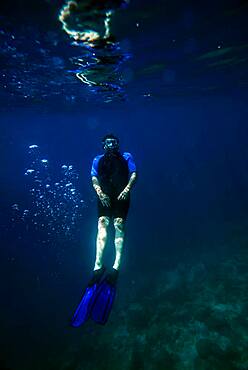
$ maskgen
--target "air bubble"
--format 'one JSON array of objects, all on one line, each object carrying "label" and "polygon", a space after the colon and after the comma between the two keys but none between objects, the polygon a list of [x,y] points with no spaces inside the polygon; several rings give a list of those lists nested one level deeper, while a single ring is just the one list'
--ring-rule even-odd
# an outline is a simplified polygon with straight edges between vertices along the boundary
[{"label": "air bubble", "polygon": [[41,231],[43,236],[45,229],[47,237],[50,233],[54,237],[63,235],[67,238],[71,239],[75,238],[75,232],[80,229],[75,229],[82,218],[82,211],[84,207],[84,202],[78,189],[78,174],[75,170],[73,165],[61,165],[62,170],[59,178],[54,177],[56,172],[52,168],[48,167],[48,159],[42,158],[37,145],[29,145],[30,162],[25,173],[27,177],[27,185],[31,200],[31,204],[30,208],[20,212],[20,208],[17,203],[12,205],[13,219],[14,224],[18,217],[20,221],[31,226],[32,225],[37,232]]},{"label": "air bubble", "polygon": [[31,174],[35,172],[35,170],[33,169],[28,169],[25,174]]},{"label": "air bubble", "polygon": [[30,144],[29,149],[34,149],[38,148],[38,145],[31,145]]}]

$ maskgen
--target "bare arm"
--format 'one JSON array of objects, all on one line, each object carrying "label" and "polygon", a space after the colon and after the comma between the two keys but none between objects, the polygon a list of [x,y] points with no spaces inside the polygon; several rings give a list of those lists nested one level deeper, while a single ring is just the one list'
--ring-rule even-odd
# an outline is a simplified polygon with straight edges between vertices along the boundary
[{"label": "bare arm", "polygon": [[109,207],[110,205],[110,200],[109,196],[104,193],[101,188],[97,177],[96,176],[92,176],[92,183],[93,187],[95,190],[99,198],[103,205]]},{"label": "bare arm", "polygon": [[135,172],[133,172],[130,177],[129,180],[129,181],[125,188],[120,194],[117,199],[119,200],[123,200],[127,199],[129,193],[136,180],[137,176],[137,173]]},{"label": "bare arm", "polygon": [[136,172],[133,172],[130,177],[129,181],[126,187],[124,188],[128,191],[130,191],[135,182],[136,182],[137,174]]},{"label": "bare arm", "polygon": [[100,195],[102,191],[102,190],[99,183],[98,178],[96,176],[92,176],[92,183],[93,187],[99,197]]}]

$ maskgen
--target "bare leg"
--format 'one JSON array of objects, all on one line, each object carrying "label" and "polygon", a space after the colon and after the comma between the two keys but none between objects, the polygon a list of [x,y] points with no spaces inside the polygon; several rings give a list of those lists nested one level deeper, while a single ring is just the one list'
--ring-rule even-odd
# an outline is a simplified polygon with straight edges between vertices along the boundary
[{"label": "bare leg", "polygon": [[123,247],[124,239],[124,220],[121,218],[116,218],[114,219],[115,235],[115,246],[116,254],[115,261],[113,267],[114,269],[118,270],[120,266],[121,259]]},{"label": "bare leg", "polygon": [[105,216],[101,216],[98,220],[98,231],[96,241],[96,259],[95,263],[94,270],[100,269],[102,266],[102,258],[104,250],[106,245],[107,239],[107,231],[109,224],[109,217]]}]

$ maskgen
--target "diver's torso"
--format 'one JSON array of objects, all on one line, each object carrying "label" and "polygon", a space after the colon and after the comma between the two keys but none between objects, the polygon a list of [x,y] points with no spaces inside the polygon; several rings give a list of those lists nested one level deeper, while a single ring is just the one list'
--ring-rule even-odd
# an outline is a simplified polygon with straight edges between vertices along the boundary
[{"label": "diver's torso", "polygon": [[108,194],[110,196],[118,196],[123,189],[124,189],[128,182],[129,176],[128,164],[119,151],[115,153],[105,153],[99,161],[98,168],[98,177],[100,185],[104,193]]}]

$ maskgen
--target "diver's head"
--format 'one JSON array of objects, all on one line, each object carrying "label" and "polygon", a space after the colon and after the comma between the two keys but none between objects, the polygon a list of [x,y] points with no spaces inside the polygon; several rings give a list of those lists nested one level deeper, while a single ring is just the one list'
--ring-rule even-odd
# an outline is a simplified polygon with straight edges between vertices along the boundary
[{"label": "diver's head", "polygon": [[102,140],[103,149],[107,152],[111,153],[112,152],[118,152],[119,150],[119,139],[115,136],[112,134],[107,134]]}]

